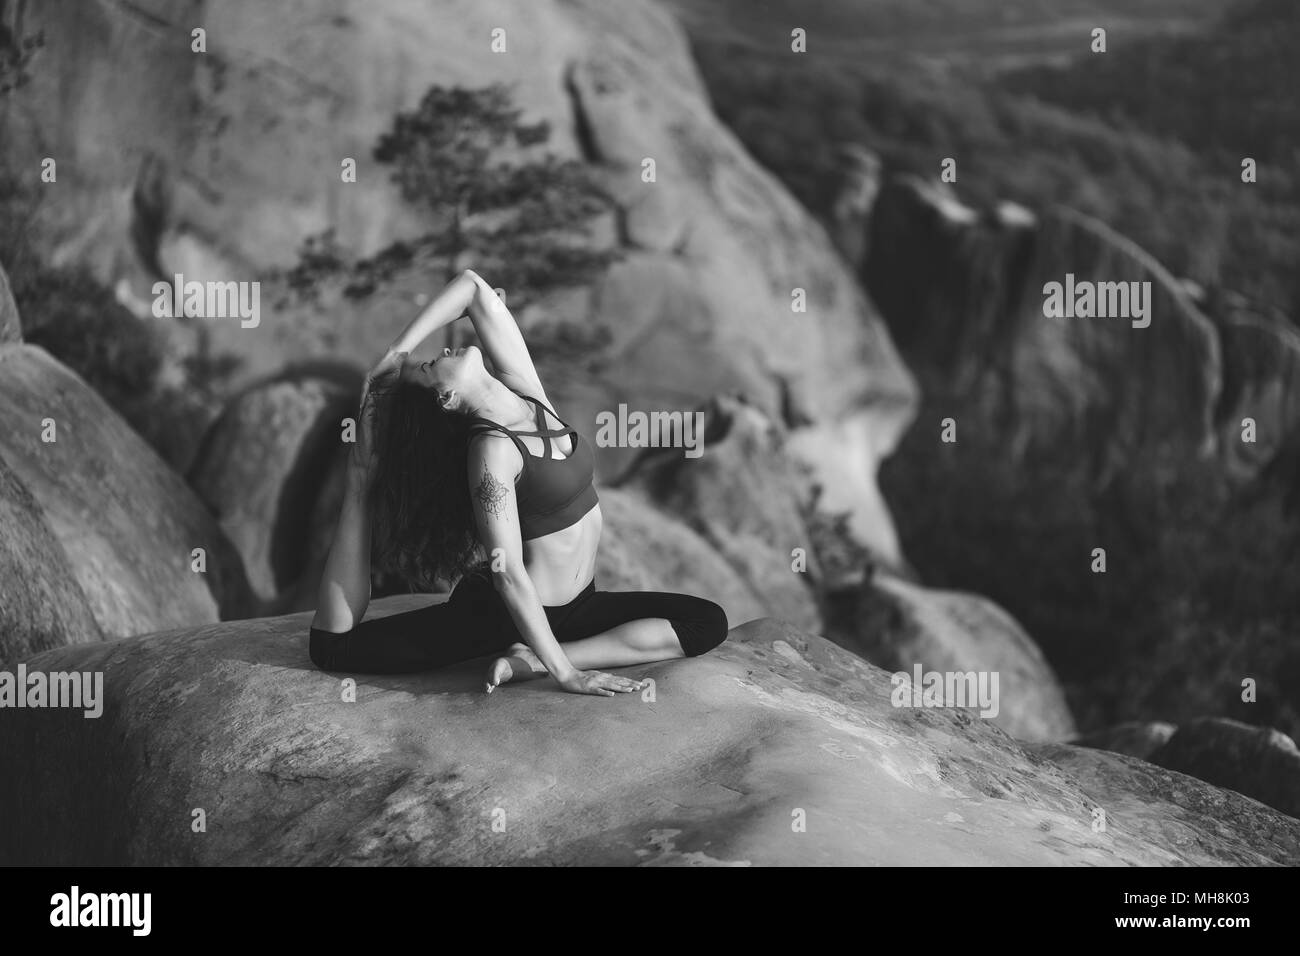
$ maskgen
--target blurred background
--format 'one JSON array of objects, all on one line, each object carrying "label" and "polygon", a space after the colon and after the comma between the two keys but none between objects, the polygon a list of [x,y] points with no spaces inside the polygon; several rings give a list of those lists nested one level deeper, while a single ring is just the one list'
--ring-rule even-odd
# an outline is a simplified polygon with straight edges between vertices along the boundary
[{"label": "blurred background", "polygon": [[[203,2],[199,0],[0,0],[0,397],[0,519],[8,523],[5,657],[87,640],[310,607],[341,490],[339,433],[367,365],[455,271],[470,266],[507,294],[561,413],[589,436],[602,409],[707,409],[706,455],[692,463],[675,450],[602,449],[599,468],[608,527],[601,586],[687,589],[722,600],[734,622],[772,614],[823,634],[885,667],[993,668],[1004,672],[1004,726],[1020,737],[1054,740],[1131,721],[1179,723],[1203,715],[1300,732],[1298,481],[1300,477],[1300,113],[1295,110],[1300,9],[1292,0],[678,0]],[[1041,288],[1065,276],[1153,283],[1153,323],[1043,319]],[[260,321],[154,315],[152,286],[179,274],[192,281],[259,282]],[[33,429],[49,416],[72,438],[51,447]],[[201,545],[209,567],[199,586],[187,562]],[[792,51],[791,30],[806,30],[807,52]]]},{"label": "blurred background", "polygon": [[[882,2],[751,3],[679,3],[718,114],[828,229],[876,304],[922,386],[919,418],[880,476],[907,557],[928,584],[988,594],[1023,622],[1061,674],[1083,723],[1212,711],[1296,730],[1300,658],[1295,524],[1300,226],[1297,180],[1300,69],[1288,51],[1300,31],[1300,7],[1276,0],[1013,0],[1003,3]],[[1130,333],[1082,322],[1066,342],[1041,337],[1041,285],[1068,272],[1155,281],[1159,327]],[[772,48],[770,38],[794,20],[810,29],[817,55],[791,56]],[[1246,675],[1271,684],[1272,703],[1229,701]],[[959,180],[948,193],[932,189],[940,157],[956,157]],[[953,446],[937,442],[938,421],[949,414],[970,427]],[[1106,546],[1108,574],[1081,574],[1082,554]],[[1095,55],[1082,40],[1097,26],[1107,29],[1107,52]],[[1257,182],[1244,185],[1241,165],[1248,156],[1259,166]],[[1260,426],[1254,445],[1241,440],[1247,416]],[[1093,225],[1062,219],[1060,206],[1087,215]]]}]

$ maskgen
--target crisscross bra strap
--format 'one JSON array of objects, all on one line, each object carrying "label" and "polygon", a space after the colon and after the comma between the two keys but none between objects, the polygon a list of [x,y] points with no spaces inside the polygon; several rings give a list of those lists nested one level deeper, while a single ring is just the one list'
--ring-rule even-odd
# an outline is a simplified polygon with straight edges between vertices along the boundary
[{"label": "crisscross bra strap", "polygon": [[[553,439],[569,435],[576,435],[576,431],[565,422],[551,409],[536,398],[511,389],[518,395],[535,406],[535,423],[538,429],[534,434],[545,439],[546,451],[546,458],[551,459],[553,455]],[[542,411],[548,412],[561,424],[562,428],[554,429],[545,427],[545,419]]]},{"label": "crisscross bra strap", "polygon": [[[535,398],[511,389],[518,395],[535,406],[534,422],[538,429],[534,432],[517,432],[490,420],[478,417],[472,418],[470,428],[472,434],[477,434],[488,430],[501,432],[509,437],[526,460],[533,457],[519,438],[520,435],[529,435],[544,438],[546,451],[543,459],[552,460],[554,454],[553,439],[569,435],[577,435],[576,431],[559,417],[554,411]],[[563,427],[554,429],[545,427],[544,411],[550,413]]]}]

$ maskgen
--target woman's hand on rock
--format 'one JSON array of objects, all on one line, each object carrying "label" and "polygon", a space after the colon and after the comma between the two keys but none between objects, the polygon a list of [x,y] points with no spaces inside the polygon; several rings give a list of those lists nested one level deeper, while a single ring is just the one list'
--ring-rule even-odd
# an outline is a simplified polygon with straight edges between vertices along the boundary
[{"label": "woman's hand on rock", "polygon": [[639,690],[644,686],[644,682],[637,681],[598,671],[574,671],[570,676],[557,681],[566,692],[579,694],[601,696],[613,696],[618,693],[630,693]]}]

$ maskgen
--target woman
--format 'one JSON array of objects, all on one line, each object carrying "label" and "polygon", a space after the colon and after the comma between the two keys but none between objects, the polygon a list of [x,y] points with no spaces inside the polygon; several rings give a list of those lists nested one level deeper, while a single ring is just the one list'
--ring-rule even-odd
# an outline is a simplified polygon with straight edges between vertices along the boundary
[{"label": "woman", "polygon": [[[678,593],[598,591],[594,568],[603,519],[592,480],[594,452],[585,440],[554,413],[513,316],[485,281],[468,269],[453,280],[405,330],[366,379],[356,443],[350,448],[344,502],[321,583],[310,635],[310,659],[323,670],[368,673],[406,673],[493,654],[484,689],[549,673],[568,692],[606,696],[638,690],[644,683],[601,671],[704,653],[724,641],[728,628],[725,611],[714,602]],[[369,598],[373,524],[378,560],[420,587],[458,579],[447,603],[363,622]],[[483,346],[444,351],[436,361],[408,363],[409,354],[432,333],[467,313]]]}]

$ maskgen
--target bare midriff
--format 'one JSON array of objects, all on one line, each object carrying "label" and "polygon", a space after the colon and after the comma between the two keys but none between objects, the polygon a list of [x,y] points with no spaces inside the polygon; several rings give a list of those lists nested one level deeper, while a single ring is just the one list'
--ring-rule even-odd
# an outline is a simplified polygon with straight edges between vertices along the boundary
[{"label": "bare midriff", "polygon": [[554,606],[568,604],[586,587],[595,574],[597,554],[603,523],[600,505],[597,504],[574,524],[554,532],[523,542],[525,566],[543,605]]}]

